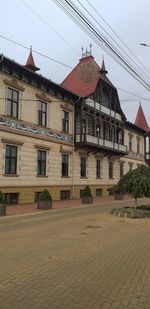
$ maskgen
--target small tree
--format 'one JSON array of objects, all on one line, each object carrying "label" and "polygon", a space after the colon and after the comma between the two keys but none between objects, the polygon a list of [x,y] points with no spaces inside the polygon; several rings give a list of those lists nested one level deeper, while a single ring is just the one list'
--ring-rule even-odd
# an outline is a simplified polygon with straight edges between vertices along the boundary
[{"label": "small tree", "polygon": [[47,189],[44,190],[44,191],[40,193],[39,198],[41,201],[51,201],[52,199],[51,195]]},{"label": "small tree", "polygon": [[91,189],[88,185],[86,186],[85,187],[83,191],[83,196],[87,197],[89,197],[87,196],[92,197]]},{"label": "small tree", "polygon": [[39,196],[39,198],[37,202],[37,208],[40,209],[46,210],[51,209],[52,209],[52,199],[51,195],[47,189],[45,189]]},{"label": "small tree", "polygon": [[88,185],[84,188],[82,196],[82,203],[85,204],[92,204],[93,203],[93,199],[90,187]]},{"label": "small tree", "polygon": [[140,166],[132,171],[130,171],[120,179],[120,180],[115,186],[111,188],[111,192],[117,192],[128,193],[132,195],[134,197],[135,201],[135,207],[137,207],[137,199],[143,197],[150,197],[150,166],[142,165],[140,165]]}]

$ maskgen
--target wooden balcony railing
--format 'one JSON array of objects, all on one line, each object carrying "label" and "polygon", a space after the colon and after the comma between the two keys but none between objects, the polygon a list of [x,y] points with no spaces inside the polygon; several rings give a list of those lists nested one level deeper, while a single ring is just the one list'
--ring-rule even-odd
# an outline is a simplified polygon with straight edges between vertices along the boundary
[{"label": "wooden balcony railing", "polygon": [[121,120],[121,115],[118,113],[104,106],[98,102],[94,102],[92,99],[88,98],[85,101],[86,104],[104,113],[105,114],[106,114],[118,120]]},{"label": "wooden balcony railing", "polygon": [[81,137],[78,133],[76,136],[76,143],[81,143],[86,142],[88,145],[88,143],[91,144],[102,147],[103,148],[107,148],[113,150],[124,152],[128,153],[127,152],[127,146],[104,139],[94,136],[87,134],[82,134]]}]

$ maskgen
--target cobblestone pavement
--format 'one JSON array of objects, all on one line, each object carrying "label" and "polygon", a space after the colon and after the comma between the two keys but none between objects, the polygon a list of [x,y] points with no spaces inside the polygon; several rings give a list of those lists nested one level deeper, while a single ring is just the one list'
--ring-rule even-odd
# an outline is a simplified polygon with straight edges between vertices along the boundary
[{"label": "cobblestone pavement", "polygon": [[132,309],[150,309],[150,219],[132,219],[115,217],[109,214],[109,210],[113,207],[110,204],[104,207],[96,206],[56,210],[41,213],[19,216],[0,218],[0,309],[74,309],[121,309],[125,308]]}]

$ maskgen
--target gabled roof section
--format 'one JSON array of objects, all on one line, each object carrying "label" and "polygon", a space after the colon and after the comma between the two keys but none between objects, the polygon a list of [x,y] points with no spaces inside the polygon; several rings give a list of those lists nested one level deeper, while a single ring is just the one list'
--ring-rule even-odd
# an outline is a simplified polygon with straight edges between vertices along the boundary
[{"label": "gabled roof section", "polygon": [[108,78],[106,77],[107,72],[105,68],[104,59],[102,63],[102,68],[96,63],[93,56],[91,55],[87,55],[87,56],[80,59],[78,64],[76,66],[61,84],[61,86],[68,90],[72,91],[72,92],[81,97],[89,96],[91,94],[95,92],[98,82],[100,79],[104,81],[112,87],[115,88]]},{"label": "gabled roof section", "polygon": [[30,51],[25,67],[26,67],[31,70],[35,72],[41,69],[39,69],[39,68],[35,66],[35,62],[32,54],[32,47],[30,47]]},{"label": "gabled roof section", "polygon": [[150,129],[148,125],[147,121],[142,108],[141,104],[140,102],[139,106],[135,121],[135,125],[140,128],[146,131],[150,131]]}]

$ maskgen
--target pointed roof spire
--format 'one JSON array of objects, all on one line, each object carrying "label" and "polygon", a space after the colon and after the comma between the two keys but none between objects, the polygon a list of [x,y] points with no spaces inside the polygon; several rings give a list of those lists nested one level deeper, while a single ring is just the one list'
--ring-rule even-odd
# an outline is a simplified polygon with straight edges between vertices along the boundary
[{"label": "pointed roof spire", "polygon": [[100,72],[104,74],[107,74],[108,72],[105,67],[104,56],[102,58],[102,63],[101,67]]},{"label": "pointed roof spire", "polygon": [[32,46],[30,47],[30,51],[25,67],[26,67],[31,70],[35,72],[41,69],[39,69],[39,68],[35,66],[35,64],[34,59],[32,53]]},{"label": "pointed roof spire", "polygon": [[142,108],[141,103],[139,103],[139,106],[135,121],[135,125],[140,128],[146,131],[149,131],[150,130],[145,116]]}]

